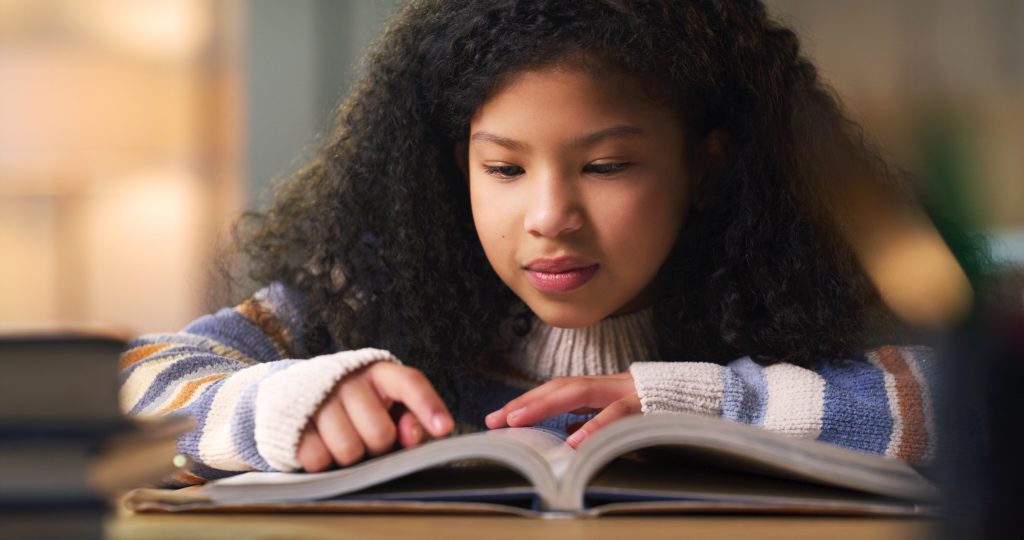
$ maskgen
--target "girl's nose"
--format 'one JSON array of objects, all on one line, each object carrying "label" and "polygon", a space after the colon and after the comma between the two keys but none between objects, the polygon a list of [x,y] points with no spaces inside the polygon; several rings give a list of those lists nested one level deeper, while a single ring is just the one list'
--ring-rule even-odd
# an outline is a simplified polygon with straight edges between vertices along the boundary
[{"label": "girl's nose", "polygon": [[524,222],[525,231],[532,235],[552,238],[578,230],[583,226],[584,218],[575,184],[557,174],[550,174],[536,179],[532,187]]}]

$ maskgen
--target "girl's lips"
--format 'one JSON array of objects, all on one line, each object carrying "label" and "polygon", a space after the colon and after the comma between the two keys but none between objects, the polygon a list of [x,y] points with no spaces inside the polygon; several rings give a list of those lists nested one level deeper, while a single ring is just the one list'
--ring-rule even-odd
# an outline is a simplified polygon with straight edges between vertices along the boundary
[{"label": "girl's lips", "polygon": [[580,287],[589,281],[598,269],[599,265],[597,264],[586,267],[572,269],[562,272],[549,272],[527,269],[527,275],[534,287],[543,292],[565,292],[573,290]]}]

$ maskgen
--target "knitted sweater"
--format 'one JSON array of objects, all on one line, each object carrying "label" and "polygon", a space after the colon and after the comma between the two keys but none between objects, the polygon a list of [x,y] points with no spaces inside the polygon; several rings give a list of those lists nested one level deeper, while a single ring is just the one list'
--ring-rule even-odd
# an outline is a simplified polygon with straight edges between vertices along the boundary
[{"label": "knitted sweater", "polygon": [[[754,425],[796,437],[812,438],[921,465],[932,460],[935,447],[931,392],[935,372],[930,350],[922,347],[884,347],[846,359],[823,359],[808,368],[782,363],[763,366],[746,357],[723,364],[658,361],[650,309],[603,320],[590,328],[560,329],[537,321],[504,362],[471,377],[488,387],[455,419],[458,432],[485,429],[483,417],[524,391],[555,376],[599,375],[631,371],[644,413],[665,412],[710,415]],[[178,333],[144,335],[132,342],[120,360],[120,403],[125,413],[136,416],[187,415],[196,419],[197,428],[179,439],[179,451],[193,459],[196,465],[176,478],[177,483],[197,483],[246,471],[291,471],[300,469],[296,452],[301,432],[326,395],[345,374],[376,361],[400,362],[390,352],[377,349],[337,351],[315,356],[303,349],[300,323],[306,315],[301,295],[277,282],[261,290],[241,304],[195,320]],[[588,417],[567,413],[543,422],[548,426],[560,428]]]}]

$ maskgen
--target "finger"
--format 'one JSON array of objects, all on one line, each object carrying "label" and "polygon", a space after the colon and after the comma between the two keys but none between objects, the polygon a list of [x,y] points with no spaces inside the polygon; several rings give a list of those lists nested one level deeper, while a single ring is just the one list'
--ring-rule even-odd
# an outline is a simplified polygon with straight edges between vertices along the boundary
[{"label": "finger", "polygon": [[374,365],[375,370],[370,373],[370,380],[380,394],[402,403],[413,413],[428,433],[439,437],[448,434],[454,426],[454,421],[446,406],[429,381],[420,371],[412,368],[382,362]]},{"label": "finger", "polygon": [[400,416],[397,422],[400,444],[406,448],[412,448],[424,441],[425,437],[424,429],[411,411],[404,411]]},{"label": "finger", "polygon": [[327,448],[324,444],[313,423],[311,421],[302,432],[297,452],[297,458],[300,464],[306,472],[320,472],[326,470],[332,465],[333,461],[332,457]]},{"label": "finger", "polygon": [[345,411],[370,455],[380,455],[392,449],[397,436],[396,427],[387,410],[383,406],[379,396],[366,378],[356,377],[342,387],[341,401]]},{"label": "finger", "polygon": [[317,431],[334,461],[341,465],[346,466],[356,463],[364,456],[366,450],[361,437],[354,427],[337,394],[331,394],[314,416],[314,420]]},{"label": "finger", "polygon": [[511,400],[497,410],[489,414],[485,418],[485,423],[488,428],[492,429],[504,427],[508,425],[507,421],[509,413],[520,409],[528,403],[560,388],[570,380],[566,377],[557,377],[538,386],[532,389]]},{"label": "finger", "polygon": [[604,409],[596,416],[581,426],[574,433],[568,437],[566,441],[571,447],[576,448],[596,432],[611,423],[627,416],[633,415],[641,413],[641,405],[638,395],[634,395],[614,402]]},{"label": "finger", "polygon": [[520,409],[509,412],[506,422],[512,427],[527,426],[547,418],[575,410],[600,409],[621,398],[623,394],[621,385],[616,381],[599,378],[573,378],[568,382],[563,384],[557,390],[546,393],[526,403]]}]

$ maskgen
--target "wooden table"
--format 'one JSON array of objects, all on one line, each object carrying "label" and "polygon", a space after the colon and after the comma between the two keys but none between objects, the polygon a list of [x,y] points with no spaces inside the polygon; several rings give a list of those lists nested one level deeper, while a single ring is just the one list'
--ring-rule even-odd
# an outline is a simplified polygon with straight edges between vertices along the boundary
[{"label": "wooden table", "polygon": [[441,538],[445,540],[552,539],[589,539],[639,540],[695,538],[708,539],[758,538],[787,540],[808,539],[820,540],[863,539],[924,539],[937,537],[938,521],[922,519],[901,519],[769,516],[642,516],[547,520],[497,516],[474,516],[255,514],[187,515],[127,514],[108,520],[105,525],[105,537],[113,540],[130,539],[165,539],[182,540],[263,538],[268,539],[314,538],[357,539]]}]

